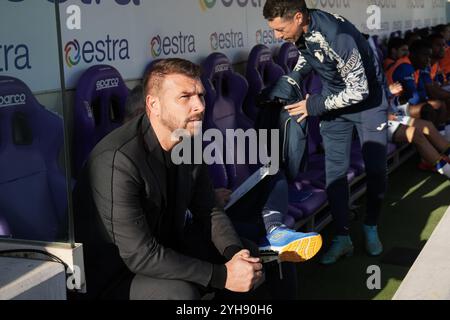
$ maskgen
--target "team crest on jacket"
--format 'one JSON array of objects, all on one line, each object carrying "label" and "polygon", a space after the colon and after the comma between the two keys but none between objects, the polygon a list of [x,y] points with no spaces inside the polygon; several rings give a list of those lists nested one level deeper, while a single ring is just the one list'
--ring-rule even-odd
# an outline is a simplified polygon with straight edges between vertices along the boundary
[{"label": "team crest on jacket", "polygon": [[324,55],[321,50],[316,50],[314,53],[315,57],[322,63],[324,62]]}]

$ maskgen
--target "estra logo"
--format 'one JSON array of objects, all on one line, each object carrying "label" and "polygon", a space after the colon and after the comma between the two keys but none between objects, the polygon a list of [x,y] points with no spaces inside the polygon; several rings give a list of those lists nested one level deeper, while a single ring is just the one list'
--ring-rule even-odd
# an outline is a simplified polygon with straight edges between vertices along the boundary
[{"label": "estra logo", "polygon": [[423,9],[425,6],[425,0],[407,0],[407,8],[410,9]]},{"label": "estra logo", "polygon": [[109,62],[126,60],[130,60],[129,49],[129,44],[127,39],[112,39],[108,33],[105,39],[94,41],[86,41],[81,43],[76,39],[67,42],[64,48],[65,58],[66,65],[70,68],[78,64],[82,61],[85,63],[89,64],[93,62],[100,63],[107,61]]},{"label": "estra logo", "polygon": [[243,32],[236,32],[231,29],[229,32],[223,33],[219,33],[215,32],[210,35],[210,41],[212,51],[219,50],[240,48],[244,48],[244,36]]},{"label": "estra logo", "polygon": [[24,93],[18,93],[16,94],[7,95],[1,96],[0,94],[0,107],[5,107],[21,105],[25,105],[26,103],[26,94]]},{"label": "estra logo", "polygon": [[447,1],[445,0],[432,0],[432,7],[433,9],[438,8],[445,8]]},{"label": "estra logo", "polygon": [[29,47],[25,44],[10,44],[12,43],[4,44],[0,39],[0,72],[7,72],[13,69],[17,70],[32,69],[30,62],[30,52]]},{"label": "estra logo", "polygon": [[152,38],[150,42],[150,49],[152,57],[155,58],[159,57],[162,55],[166,56],[171,55],[183,54],[190,53],[196,53],[195,35],[185,35],[180,31],[178,35],[170,36],[162,36],[158,35]]},{"label": "estra logo", "polygon": [[383,9],[388,8],[397,8],[397,0],[369,0],[368,3],[369,7],[371,5],[375,5]]},{"label": "estra logo", "polygon": [[307,4],[309,8],[317,8],[319,7],[324,9],[327,8],[349,8],[351,7],[350,2],[350,0],[306,0]]},{"label": "estra logo", "polygon": [[275,34],[273,30],[266,30],[260,29],[256,31],[256,43],[259,44],[268,45],[279,44],[283,42],[284,41],[280,39],[276,39]]},{"label": "estra logo", "polygon": [[261,7],[262,5],[262,0],[199,0],[200,7],[203,12],[204,12],[215,7],[217,3],[221,3],[224,7],[230,7],[234,5],[236,5],[242,8],[249,7],[247,6],[257,7]]},{"label": "estra logo", "polygon": [[119,78],[116,77],[116,78],[105,79],[99,80],[96,82],[96,91],[100,91],[105,89],[117,87],[119,86]]},{"label": "estra logo", "polygon": [[208,11],[206,10],[211,9],[215,6],[217,1],[215,0],[199,0],[201,10],[204,11]]}]

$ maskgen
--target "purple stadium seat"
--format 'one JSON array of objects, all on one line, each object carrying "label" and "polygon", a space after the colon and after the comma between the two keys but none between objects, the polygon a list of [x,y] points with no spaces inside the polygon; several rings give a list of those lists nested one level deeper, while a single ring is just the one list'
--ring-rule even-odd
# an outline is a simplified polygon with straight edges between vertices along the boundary
[{"label": "purple stadium seat", "polygon": [[[205,98],[206,107],[205,114],[204,129],[214,128],[219,129],[224,136],[227,129],[235,129],[239,128],[246,130],[252,127],[251,121],[245,115],[242,110],[242,104],[247,91],[247,81],[240,75],[234,72],[231,64],[227,57],[221,53],[214,53],[209,55],[202,65],[203,70],[202,81],[206,91]],[[228,188],[233,189],[242,183],[255,168],[245,165],[230,165],[226,164],[226,169],[228,181]],[[241,152],[246,152],[246,150],[236,150],[235,155]],[[215,172],[213,176],[221,173]]]},{"label": "purple stadium seat", "polygon": [[[204,74],[202,79],[206,90],[205,101],[206,99],[205,124],[207,128],[218,128],[224,133],[226,129],[235,129],[240,128],[244,130],[250,128],[247,117],[242,113],[241,109],[243,96],[245,96],[246,82],[242,77],[232,71],[229,60],[222,54],[218,53],[214,53],[207,58],[203,65]],[[326,202],[326,195],[324,191],[309,185],[306,185],[299,189],[300,183],[296,186],[290,186],[289,197],[290,204],[288,214],[285,219],[284,223],[290,227],[294,226],[294,221],[312,214],[321,206]],[[252,166],[242,165],[224,165],[221,169],[220,165],[215,165],[209,167],[215,186],[223,186],[224,183],[228,182],[227,188],[233,189],[246,179],[254,169]],[[237,150],[236,152],[246,152],[246,150]],[[222,175],[225,171],[228,179]],[[226,170],[222,169],[226,166]]]},{"label": "purple stadium seat", "polygon": [[385,56],[386,56],[385,51],[384,53],[383,48],[379,42],[379,37],[376,35],[372,36],[370,36],[368,40],[370,42],[372,42],[376,50],[376,55],[378,56],[378,60],[381,61],[383,61]]},{"label": "purple stadium seat", "polygon": [[[252,127],[252,122],[243,112],[242,107],[248,88],[247,80],[239,74],[234,71],[228,58],[223,53],[212,53],[202,64],[202,81],[205,88],[205,101],[206,105],[204,127],[205,129],[212,128],[219,128],[223,132],[228,128],[233,128],[237,127],[244,128],[248,128]],[[215,120],[221,120],[219,127]]]},{"label": "purple stadium seat", "polygon": [[359,138],[357,137],[353,140],[351,148],[351,166],[355,171],[357,176],[364,173],[365,171],[365,165],[362,153],[362,150]]},{"label": "purple stadium seat", "polygon": [[[351,168],[353,168],[356,172],[357,176],[361,174],[365,171],[365,166],[364,162],[360,143],[359,139],[355,139],[353,142],[351,152]],[[392,155],[397,149],[397,145],[392,143],[388,142],[387,147],[387,155],[388,157]]]},{"label": "purple stadium seat", "polygon": [[10,230],[9,226],[5,219],[4,220],[1,216],[0,219],[0,238],[3,237],[8,237],[12,236],[12,234]]},{"label": "purple stadium seat", "polygon": [[289,185],[289,201],[288,214],[293,217],[296,221],[307,218],[314,214],[319,208],[325,204],[327,200],[327,196],[325,190],[306,183],[303,183],[299,181]]},{"label": "purple stadium seat", "polygon": [[0,76],[0,169],[0,212],[3,218],[8,222],[10,231],[14,238],[47,241],[60,241],[65,239],[67,228],[67,208],[66,181],[64,173],[58,161],[63,150],[63,121],[59,116],[45,109],[35,98],[28,87],[20,80],[6,76]]},{"label": "purple stadium seat", "polygon": [[280,48],[278,55],[276,59],[276,63],[283,69],[285,74],[286,74],[292,71],[296,65],[298,61],[299,56],[299,52],[295,45],[293,43],[289,42],[285,42]]},{"label": "purple stadium seat", "polygon": [[74,112],[74,131],[73,135],[74,171],[74,176],[77,177],[87,158],[90,152],[94,147],[102,138],[113,130],[122,125],[124,119],[126,99],[129,91],[124,82],[120,74],[114,67],[106,65],[97,65],[90,68],[83,73],[78,82],[75,99]]},{"label": "purple stadium seat", "polygon": [[316,94],[320,94],[322,91],[322,83],[320,78],[316,73],[315,71],[312,71],[304,80],[302,84],[302,90],[305,96],[307,94],[311,95]]},{"label": "purple stadium seat", "polygon": [[[228,58],[223,53],[214,53],[209,55],[202,65],[203,72],[202,77],[202,81],[206,91],[205,96],[206,107],[205,111],[204,130],[212,128],[219,129],[225,135],[226,129],[241,129],[246,130],[252,128],[252,123],[242,111],[242,105],[247,92],[248,85],[246,79],[233,71],[232,66]],[[208,168],[215,188],[223,188],[234,189],[242,183],[258,166],[230,164],[212,164]],[[295,224],[295,219],[287,214],[284,218],[284,222],[287,226],[292,228]],[[253,233],[251,226],[240,225],[239,229],[248,235]],[[236,150],[235,154],[241,152],[245,152],[248,150]]]},{"label": "purple stadium seat", "polygon": [[256,121],[258,113],[258,107],[256,106],[255,99],[258,94],[265,88],[275,84],[278,79],[285,73],[283,69],[273,61],[271,50],[267,47],[263,45],[256,45],[251,51],[247,63],[246,78],[249,85],[248,94],[244,104],[244,112],[252,121]]},{"label": "purple stadium seat", "polygon": [[295,223],[296,221],[294,217],[289,214],[289,211],[284,217],[283,223],[289,228],[293,229],[295,227]]}]

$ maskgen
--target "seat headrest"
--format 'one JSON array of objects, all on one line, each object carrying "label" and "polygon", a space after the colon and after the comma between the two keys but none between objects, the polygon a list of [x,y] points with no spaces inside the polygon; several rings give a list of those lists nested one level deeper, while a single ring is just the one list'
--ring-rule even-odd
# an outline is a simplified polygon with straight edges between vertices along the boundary
[{"label": "seat headrest", "polygon": [[101,131],[102,137],[113,129],[119,126],[123,123],[125,112],[125,104],[129,91],[121,75],[114,67],[106,65],[98,65],[89,68],[81,77],[78,82],[76,92],[74,112],[74,129],[83,131],[88,130],[90,135],[95,130]]},{"label": "seat headrest", "polygon": [[257,69],[261,66],[267,64],[272,64],[274,63],[272,59],[272,52],[267,46],[260,44],[252,48],[251,52],[250,52],[248,60],[248,64],[252,67]]},{"label": "seat headrest", "polygon": [[125,115],[125,107],[126,101],[129,91],[121,75],[114,67],[107,65],[96,65],[87,69],[79,79],[76,91],[74,110],[74,172],[77,174],[92,148],[107,134],[118,127],[123,123]]},{"label": "seat headrest", "polygon": [[285,73],[288,73],[293,70],[293,69],[298,61],[299,55],[299,54],[298,50],[294,44],[289,42],[285,42],[281,47],[277,58],[277,63],[284,69]]},{"label": "seat headrest", "polygon": [[205,98],[206,107],[205,114],[205,128],[217,127],[218,128],[232,128],[236,126],[236,117],[240,116],[242,105],[248,90],[248,84],[245,78],[233,70],[230,60],[223,53],[211,53],[202,64],[202,81],[206,91]]},{"label": "seat headrest", "polygon": [[115,95],[125,97],[128,95],[128,90],[121,75],[114,67],[106,65],[96,65],[87,69],[79,79],[76,92],[76,99],[82,99],[88,101],[92,101],[101,96],[110,95],[108,96]]},{"label": "seat headrest", "polygon": [[26,84],[19,79],[7,76],[0,76],[0,107],[4,113],[6,109],[7,110],[11,110],[19,108],[23,109],[27,109],[39,106],[39,104],[34,96],[31,91]]},{"label": "seat headrest", "polygon": [[211,53],[207,58],[202,64],[203,77],[210,80],[216,77],[219,77],[229,73],[233,73],[233,71],[231,63],[227,56],[221,53]]},{"label": "seat headrest", "polygon": [[[18,146],[32,145],[35,138],[54,129],[62,128],[62,121],[60,117],[52,112],[45,109],[37,100],[27,85],[19,79],[7,76],[0,76],[0,150],[7,145],[12,144]],[[61,136],[55,137],[39,142],[40,147],[45,149],[53,144],[58,144],[63,141]]]},{"label": "seat headrest", "polygon": [[257,93],[266,87],[273,85],[285,72],[282,67],[281,67],[273,61],[272,54],[271,50],[267,46],[263,45],[256,45],[251,51],[249,56],[246,75],[250,85],[250,91],[253,91],[253,93]]}]

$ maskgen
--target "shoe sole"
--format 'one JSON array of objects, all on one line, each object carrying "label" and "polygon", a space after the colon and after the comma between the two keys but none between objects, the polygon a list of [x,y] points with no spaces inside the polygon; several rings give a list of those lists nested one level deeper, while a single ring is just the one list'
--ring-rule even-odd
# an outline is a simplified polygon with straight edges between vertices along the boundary
[{"label": "shoe sole", "polygon": [[308,260],[315,256],[318,252],[322,246],[322,238],[320,234],[312,236],[303,238],[294,241],[283,247],[279,248],[275,247],[271,247],[264,250],[278,252],[278,257],[281,262],[303,262]]}]

